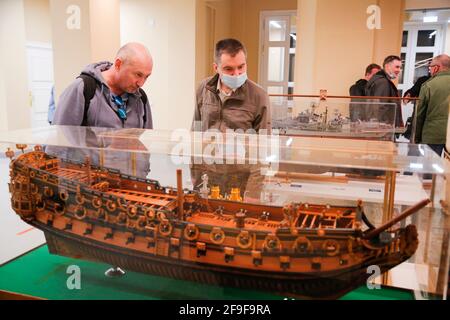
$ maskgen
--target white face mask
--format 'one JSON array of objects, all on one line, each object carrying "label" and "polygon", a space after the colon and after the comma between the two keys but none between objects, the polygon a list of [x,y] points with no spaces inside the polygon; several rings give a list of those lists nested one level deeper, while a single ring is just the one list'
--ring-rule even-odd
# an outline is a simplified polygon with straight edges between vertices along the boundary
[{"label": "white face mask", "polygon": [[240,88],[246,81],[247,79],[247,75],[248,74],[244,73],[238,76],[232,76],[224,74],[221,74],[221,79],[222,83],[233,90]]},{"label": "white face mask", "polygon": [[397,78],[397,75],[393,73],[387,73],[390,79],[393,80]]}]

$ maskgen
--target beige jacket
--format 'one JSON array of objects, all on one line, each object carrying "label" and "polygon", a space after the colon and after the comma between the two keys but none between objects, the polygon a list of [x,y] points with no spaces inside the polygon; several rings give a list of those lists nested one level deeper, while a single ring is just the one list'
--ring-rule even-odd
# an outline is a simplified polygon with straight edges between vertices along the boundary
[{"label": "beige jacket", "polygon": [[217,87],[219,78],[219,74],[203,80],[198,88],[196,96],[196,105],[192,127],[192,130],[201,131],[205,131],[209,129],[217,129],[223,132],[228,129],[236,130],[241,129],[245,131],[249,129],[253,129],[258,132],[261,129],[268,129],[270,133],[271,125],[270,120],[271,116],[270,111],[270,102],[267,93],[258,85],[251,80],[247,80],[244,85],[236,90],[230,97],[226,97],[222,104]]}]

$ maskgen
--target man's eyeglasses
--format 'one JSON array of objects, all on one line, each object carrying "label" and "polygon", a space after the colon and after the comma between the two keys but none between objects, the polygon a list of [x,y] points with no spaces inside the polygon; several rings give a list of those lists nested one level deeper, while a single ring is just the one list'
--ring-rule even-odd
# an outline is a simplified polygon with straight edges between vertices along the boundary
[{"label": "man's eyeglasses", "polygon": [[125,120],[127,120],[126,107],[126,106],[121,96],[112,96],[112,99],[113,101],[118,107],[117,113],[120,119]]}]

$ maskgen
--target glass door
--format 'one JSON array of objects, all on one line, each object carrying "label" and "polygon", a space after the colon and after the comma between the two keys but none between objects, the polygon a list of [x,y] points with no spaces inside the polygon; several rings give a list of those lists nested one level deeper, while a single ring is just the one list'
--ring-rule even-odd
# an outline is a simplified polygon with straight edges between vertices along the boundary
[{"label": "glass door", "polygon": [[[403,32],[401,53],[402,65],[402,72],[399,78],[398,90],[401,95],[413,86],[420,77],[428,75],[428,65],[432,58],[442,53],[443,47],[443,36],[444,34],[442,25],[436,24],[430,24],[420,23],[416,24],[410,23],[405,23]],[[413,109],[413,103],[408,103],[403,109],[403,119],[405,122],[407,118],[412,115]]]},{"label": "glass door", "polygon": [[413,86],[413,85],[419,78],[428,74],[428,63],[433,57],[442,53],[443,33],[442,26],[438,25],[427,25],[429,24],[411,25],[405,24],[403,33],[402,42],[401,56],[403,64],[402,74],[399,81],[399,90],[404,92]]},{"label": "glass door", "polygon": [[283,94],[292,93],[293,83],[296,38],[295,25],[295,11],[265,11],[261,13],[260,51],[259,84],[270,94]]}]

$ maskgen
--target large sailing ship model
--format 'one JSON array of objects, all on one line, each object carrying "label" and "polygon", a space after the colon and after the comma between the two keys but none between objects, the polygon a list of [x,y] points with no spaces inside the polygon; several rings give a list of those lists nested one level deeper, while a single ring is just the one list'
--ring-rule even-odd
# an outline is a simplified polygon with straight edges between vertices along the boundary
[{"label": "large sailing ship model", "polygon": [[215,285],[261,290],[293,297],[322,298],[337,298],[367,282],[369,265],[377,265],[383,273],[409,258],[417,251],[418,235],[414,225],[392,229],[398,222],[429,204],[426,198],[408,209],[392,220],[376,228],[366,218],[361,201],[347,207],[299,203],[277,206],[248,203],[242,200],[239,189],[231,190],[229,197],[223,198],[219,189],[212,186],[211,192],[183,190],[181,170],[177,170],[177,188],[164,187],[157,181],[125,175],[119,171],[91,164],[89,158],[82,163],[62,159],[45,153],[39,145],[32,151],[15,156],[11,149],[6,154],[11,158],[9,186],[13,210],[26,222],[44,232],[50,253],[82,259],[104,262],[124,269]]}]

